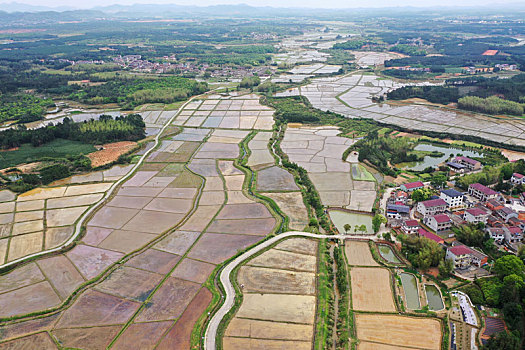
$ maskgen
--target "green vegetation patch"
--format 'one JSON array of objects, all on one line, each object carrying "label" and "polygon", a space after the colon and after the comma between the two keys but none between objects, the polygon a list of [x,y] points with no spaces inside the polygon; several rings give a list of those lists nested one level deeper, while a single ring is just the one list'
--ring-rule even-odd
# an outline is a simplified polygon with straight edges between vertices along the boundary
[{"label": "green vegetation patch", "polygon": [[51,99],[44,99],[28,94],[8,94],[6,95],[0,95],[0,123],[11,120],[15,120],[21,123],[25,123],[41,119],[45,113],[48,107],[51,107],[55,105]]},{"label": "green vegetation patch", "polygon": [[10,151],[4,151],[0,152],[0,169],[15,166],[19,164],[58,158],[62,157],[87,154],[96,151],[95,146],[78,141],[60,139],[56,139],[46,144],[38,147],[31,146],[30,144],[23,144],[18,149]]}]

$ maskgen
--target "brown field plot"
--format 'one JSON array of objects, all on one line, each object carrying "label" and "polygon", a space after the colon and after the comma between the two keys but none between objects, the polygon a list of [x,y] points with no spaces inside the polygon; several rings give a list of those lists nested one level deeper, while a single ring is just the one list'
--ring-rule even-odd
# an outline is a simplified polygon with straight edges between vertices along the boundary
[{"label": "brown field plot", "polygon": [[87,156],[91,161],[92,167],[95,168],[111,163],[117,160],[120,156],[129,152],[135,148],[137,144],[136,142],[128,141],[119,142],[104,144],[101,149],[95,152],[88,154]]},{"label": "brown field plot", "polygon": [[[421,318],[393,315],[384,315],[356,314],[356,320],[357,336],[360,341],[396,346],[394,348],[407,347],[421,349],[437,350],[441,348],[441,327],[439,320],[428,318]],[[377,347],[367,344],[363,346],[359,346],[359,350],[366,349],[389,349],[393,347]]]},{"label": "brown field plot", "polygon": [[396,311],[392,295],[390,277],[390,273],[387,269],[379,268],[361,268],[357,267],[350,270],[351,277],[352,295],[353,306],[354,310],[363,311],[392,312]]},{"label": "brown field plot", "polygon": [[278,244],[273,248],[250,260],[239,271],[237,280],[239,284],[243,286],[243,301],[233,320],[228,324],[223,341],[224,349],[310,349],[313,336],[313,326],[315,318],[316,296],[316,261],[317,245],[316,241],[299,238],[292,238]]},{"label": "brown field plot", "polygon": [[380,266],[374,259],[370,251],[370,248],[368,242],[350,241],[345,241],[345,253],[347,257],[349,265],[360,266]]}]

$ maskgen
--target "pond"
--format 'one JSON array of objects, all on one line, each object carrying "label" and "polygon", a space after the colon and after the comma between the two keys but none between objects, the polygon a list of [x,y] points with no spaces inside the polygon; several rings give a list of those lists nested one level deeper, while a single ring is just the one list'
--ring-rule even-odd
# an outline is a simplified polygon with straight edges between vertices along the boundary
[{"label": "pond", "polygon": [[[372,216],[364,214],[350,212],[339,210],[329,210],[329,215],[331,219],[338,231],[342,234],[346,234],[344,227],[348,223],[351,227],[347,234],[352,235],[373,234],[372,223]],[[363,224],[366,228],[366,231],[359,230]]]},{"label": "pond", "polygon": [[405,295],[406,304],[407,308],[413,310],[420,309],[420,305],[418,289],[416,277],[412,274],[408,273],[401,273],[400,276],[402,283],[403,288]]},{"label": "pond", "polygon": [[465,150],[459,148],[453,147],[438,146],[433,144],[421,143],[414,148],[415,151],[426,151],[431,152],[435,151],[443,153],[444,155],[440,157],[425,156],[423,161],[402,163],[395,165],[402,169],[417,171],[421,171],[430,166],[435,167],[444,162],[453,154],[455,155],[460,154],[467,157],[482,157],[483,155],[475,151]]},{"label": "pond", "polygon": [[378,245],[378,246],[381,257],[390,263],[399,263],[401,262],[395,254],[391,247],[387,245],[382,244]]},{"label": "pond", "polygon": [[437,311],[442,310],[444,307],[443,301],[440,292],[436,286],[434,285],[425,285],[425,291],[427,299],[427,302],[430,310]]}]

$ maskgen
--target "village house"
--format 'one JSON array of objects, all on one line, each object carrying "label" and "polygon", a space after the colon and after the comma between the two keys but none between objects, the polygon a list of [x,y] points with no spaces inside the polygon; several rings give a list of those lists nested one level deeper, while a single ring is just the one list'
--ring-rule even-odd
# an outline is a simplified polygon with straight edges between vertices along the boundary
[{"label": "village house", "polygon": [[461,156],[457,156],[459,157],[455,157],[452,163],[456,163],[465,166],[467,170],[471,172],[481,170],[482,166],[481,162],[472,159],[467,157]]},{"label": "village house", "polygon": [[495,214],[503,219],[506,223],[512,218],[518,218],[518,213],[512,209],[507,207],[504,207],[495,211]]},{"label": "village house", "polygon": [[401,230],[406,234],[416,234],[418,231],[420,227],[420,226],[417,220],[407,220],[403,222],[401,226]]},{"label": "village house", "polygon": [[512,184],[516,185],[520,185],[525,183],[525,175],[523,175],[519,173],[513,173],[513,174],[510,180]]},{"label": "village house", "polygon": [[390,198],[389,197],[389,202],[394,203],[392,204],[402,205],[406,204],[408,200],[408,196],[407,192],[401,190],[397,190],[399,191],[392,192],[392,194]]},{"label": "village house", "polygon": [[486,230],[492,239],[498,244],[502,244],[505,239],[506,235],[506,230],[502,227],[490,227],[486,229]]},{"label": "village house", "polygon": [[525,205],[525,192],[522,192],[520,195],[520,203],[523,205]]},{"label": "village house", "polygon": [[463,193],[453,189],[445,189],[447,190],[442,190],[440,194],[440,198],[444,200],[447,204],[449,210],[453,210],[460,209],[464,207],[464,197]]},{"label": "village house", "polygon": [[421,181],[418,181],[409,183],[406,184],[402,184],[400,187],[402,191],[408,192],[412,192],[418,189],[424,188],[425,186]]},{"label": "village house", "polygon": [[463,244],[459,244],[448,248],[446,254],[446,259],[450,259],[454,261],[455,268],[466,268],[471,265],[474,265],[480,267],[487,263],[488,259],[486,255],[475,250]]},{"label": "village house", "polygon": [[519,218],[520,217],[518,213],[518,217],[512,217],[508,220],[508,225],[514,227],[519,227],[523,232],[525,229],[525,222]]},{"label": "village house", "polygon": [[420,202],[417,205],[416,210],[420,215],[424,217],[432,215],[441,214],[445,212],[448,206],[444,199],[439,198]]},{"label": "village house", "polygon": [[504,206],[502,203],[495,199],[489,199],[485,204],[486,207],[493,212],[498,210],[504,208]]},{"label": "village house", "polygon": [[452,161],[450,161],[446,163],[446,164],[453,173],[460,174],[466,173],[468,170],[466,166]]},{"label": "village house", "polygon": [[507,227],[505,231],[506,231],[505,240],[510,243],[517,243],[522,241],[523,239],[523,232],[521,228],[517,227]]},{"label": "village house", "polygon": [[452,225],[452,221],[450,217],[448,215],[444,214],[436,214],[438,215],[434,215],[426,217],[425,216],[424,222],[427,226],[435,232],[442,232],[450,229]]},{"label": "village house", "polygon": [[420,237],[424,237],[434,241],[442,245],[444,244],[444,239],[437,235],[426,230],[422,228],[421,227],[418,231],[418,234]]},{"label": "village house", "polygon": [[463,219],[467,222],[469,223],[476,224],[481,222],[485,224],[487,223],[487,220],[490,214],[486,211],[480,208],[477,207],[476,207],[465,210],[463,215]]},{"label": "village house", "polygon": [[399,219],[408,218],[409,216],[410,211],[410,207],[406,206],[407,205],[391,204],[387,204],[386,210],[386,214],[387,218],[392,219]]},{"label": "village house", "polygon": [[504,222],[501,218],[501,217],[494,215],[489,215],[489,216],[487,219],[487,225],[491,226],[492,227],[500,227],[504,226]]},{"label": "village house", "polygon": [[477,183],[473,184],[471,184],[468,189],[468,193],[472,196],[484,202],[488,201],[490,199],[494,199],[498,197],[499,193],[481,184]]}]

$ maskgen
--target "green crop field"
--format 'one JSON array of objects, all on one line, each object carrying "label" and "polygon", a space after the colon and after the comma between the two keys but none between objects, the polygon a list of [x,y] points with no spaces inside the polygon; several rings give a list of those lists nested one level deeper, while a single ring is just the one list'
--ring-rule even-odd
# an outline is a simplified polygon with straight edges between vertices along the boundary
[{"label": "green crop field", "polygon": [[93,145],[87,144],[80,142],[61,139],[57,139],[39,147],[34,147],[28,144],[22,145],[19,149],[12,151],[6,151],[0,152],[0,169],[15,166],[19,164],[27,163],[42,160],[48,157],[54,159],[71,155],[87,154],[96,151]]}]

